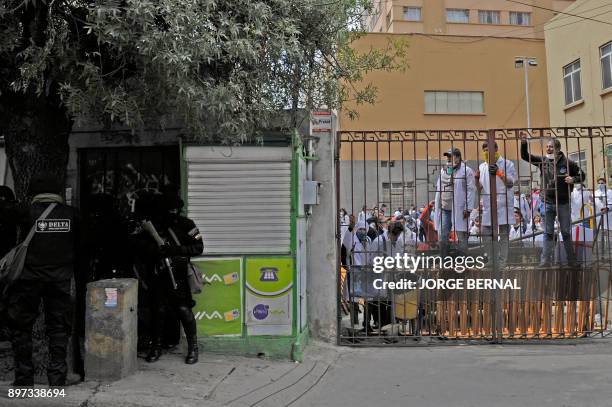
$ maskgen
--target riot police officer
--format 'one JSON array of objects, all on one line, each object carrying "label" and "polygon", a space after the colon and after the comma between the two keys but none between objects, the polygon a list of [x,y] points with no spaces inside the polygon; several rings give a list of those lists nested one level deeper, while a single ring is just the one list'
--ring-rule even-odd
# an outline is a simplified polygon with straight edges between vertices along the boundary
[{"label": "riot police officer", "polygon": [[162,344],[164,332],[164,323],[169,313],[175,313],[182,324],[186,336],[188,348],[185,364],[195,364],[198,360],[198,354],[196,324],[192,309],[195,304],[192,298],[187,275],[187,270],[190,257],[200,255],[203,250],[202,236],[193,221],[179,214],[183,204],[178,195],[178,190],[172,186],[166,186],[158,201],[159,211],[149,219],[153,225],[158,238],[153,237],[149,229],[143,227],[143,233],[148,239],[148,244],[140,246],[146,248],[142,253],[154,254],[155,261],[153,272],[148,274],[145,278],[148,292],[146,296],[150,308],[152,321],[151,328],[152,343],[146,358],[147,362],[156,362],[162,354]]},{"label": "riot police officer", "polygon": [[[46,332],[49,340],[49,359],[47,369],[49,386],[62,386],[66,384],[67,368],[66,355],[68,341],[70,337],[73,307],[70,291],[76,257],[79,228],[79,220],[74,208],[65,205],[61,195],[62,183],[51,175],[35,175],[31,180],[28,194],[33,197],[32,202],[24,216],[22,230],[27,232],[33,230],[34,234],[29,246],[22,275],[7,290],[7,320],[11,330],[15,367],[15,375],[14,386],[32,386],[34,381],[34,367],[32,361],[32,333],[33,325],[39,313],[39,305],[42,300],[44,307]],[[52,204],[54,206],[43,221],[38,219]]]}]

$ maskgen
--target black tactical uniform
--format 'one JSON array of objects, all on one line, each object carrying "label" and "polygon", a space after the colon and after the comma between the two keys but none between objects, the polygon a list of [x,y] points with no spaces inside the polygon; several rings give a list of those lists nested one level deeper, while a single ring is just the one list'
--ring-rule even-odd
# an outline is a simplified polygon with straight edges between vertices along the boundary
[{"label": "black tactical uniform", "polygon": [[0,186],[0,258],[2,257],[16,245],[17,235],[17,220],[14,216],[15,200],[14,194],[10,188],[5,186]]},{"label": "black tactical uniform", "polygon": [[[155,263],[145,279],[148,289],[146,300],[151,310],[152,330],[152,345],[146,360],[152,362],[158,360],[161,355],[162,340],[164,335],[164,322],[171,313],[175,313],[183,326],[188,344],[188,353],[186,359],[187,364],[197,363],[198,356],[196,324],[192,309],[195,304],[192,298],[190,289],[187,279],[187,268],[190,257],[200,255],[203,250],[202,237],[193,221],[178,214],[182,204],[176,193],[171,190],[164,194],[161,204],[164,208],[162,216],[155,216],[152,220],[158,233],[167,244],[161,247],[157,246],[144,231],[141,235],[140,253],[147,253],[155,259]],[[170,260],[174,284],[165,261],[166,257]],[[174,239],[170,230],[174,233],[178,242]],[[143,244],[147,239],[149,243]]]},{"label": "black tactical uniform", "polygon": [[[32,361],[32,327],[39,314],[39,305],[42,299],[44,306],[46,332],[49,339],[49,359],[47,369],[47,374],[50,386],[65,386],[67,372],[66,351],[71,332],[72,311],[73,307],[70,290],[74,269],[79,222],[74,209],[62,203],[60,196],[61,185],[54,179],[47,176],[36,176],[32,179],[29,192],[34,198],[25,219],[22,229],[28,231],[36,223],[36,232],[29,245],[22,275],[8,290],[7,306],[8,322],[12,332],[12,341],[15,364],[15,386],[33,386],[34,368]],[[49,214],[44,222],[35,222],[45,209],[52,203],[58,204]]]},{"label": "black tactical uniform", "polygon": [[[17,208],[13,191],[8,186],[0,186],[0,259],[5,255],[17,244],[18,226],[18,218],[15,214]],[[10,337],[6,323],[6,305],[4,299],[0,295],[0,341],[8,341]],[[0,286],[0,293],[3,288]]]}]

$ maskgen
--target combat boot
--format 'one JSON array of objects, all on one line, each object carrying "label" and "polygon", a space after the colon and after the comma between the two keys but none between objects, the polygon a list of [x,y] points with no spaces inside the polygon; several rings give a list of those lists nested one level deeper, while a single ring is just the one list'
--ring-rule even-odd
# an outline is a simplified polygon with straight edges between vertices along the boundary
[{"label": "combat boot", "polygon": [[199,352],[197,342],[197,337],[194,333],[194,335],[187,335],[187,345],[188,343],[187,355],[185,359],[185,364],[194,364],[198,362]]},{"label": "combat boot", "polygon": [[146,361],[150,363],[155,362],[161,357],[162,353],[162,347],[161,340],[154,340],[145,359]]}]

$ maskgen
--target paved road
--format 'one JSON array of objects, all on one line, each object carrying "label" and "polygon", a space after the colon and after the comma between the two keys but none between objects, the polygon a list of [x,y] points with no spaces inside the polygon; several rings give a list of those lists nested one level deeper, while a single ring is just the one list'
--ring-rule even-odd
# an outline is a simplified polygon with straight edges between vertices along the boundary
[{"label": "paved road", "polygon": [[324,344],[315,344],[308,348],[304,363],[218,355],[203,353],[200,363],[194,366],[185,366],[179,353],[165,355],[160,362],[153,364],[142,363],[137,374],[118,382],[107,384],[89,382],[66,389],[69,396],[61,400],[6,400],[7,383],[0,384],[0,406],[65,406],[110,407],[228,406],[363,407],[380,406],[451,407],[584,406],[612,407],[612,340],[599,340],[577,345],[514,345],[458,346],[419,348],[340,348]]}]

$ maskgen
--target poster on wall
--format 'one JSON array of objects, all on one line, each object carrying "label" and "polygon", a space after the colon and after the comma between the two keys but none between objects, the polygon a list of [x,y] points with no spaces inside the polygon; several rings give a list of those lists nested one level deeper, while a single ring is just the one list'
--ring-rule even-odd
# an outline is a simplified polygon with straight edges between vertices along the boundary
[{"label": "poster on wall", "polygon": [[193,264],[203,273],[205,284],[202,293],[193,296],[196,305],[193,310],[197,324],[198,335],[205,336],[233,336],[242,334],[242,292],[241,287],[242,283],[242,261],[239,257],[229,259],[208,259],[194,260]]},{"label": "poster on wall", "polygon": [[248,335],[288,335],[292,334],[293,310],[294,263],[292,258],[247,258],[246,263],[246,312],[245,316]]}]

